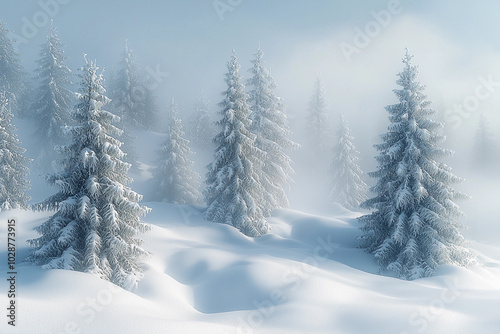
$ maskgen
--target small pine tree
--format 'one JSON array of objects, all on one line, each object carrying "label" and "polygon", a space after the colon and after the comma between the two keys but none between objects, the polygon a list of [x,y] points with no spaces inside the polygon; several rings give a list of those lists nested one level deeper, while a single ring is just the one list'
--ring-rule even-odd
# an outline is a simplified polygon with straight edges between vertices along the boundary
[{"label": "small pine tree", "polygon": [[166,140],[163,142],[160,153],[161,157],[159,166],[155,169],[154,176],[154,181],[156,185],[156,199],[170,203],[195,205],[200,204],[199,181],[199,175],[192,170],[194,162],[188,158],[192,153],[188,145],[189,141],[184,138],[184,134],[182,130],[182,123],[177,114],[177,108],[173,99],[168,115],[168,127]]},{"label": "small pine tree", "polygon": [[254,66],[250,69],[252,76],[247,83],[252,87],[249,100],[252,112],[251,117],[252,121],[250,129],[256,136],[255,145],[265,153],[262,169],[259,174],[260,181],[264,189],[262,210],[265,216],[270,216],[273,209],[288,207],[289,203],[285,191],[292,179],[291,176],[294,172],[291,166],[291,158],[284,152],[298,147],[299,146],[288,138],[291,132],[287,124],[287,116],[282,112],[283,106],[280,99],[274,92],[276,84],[270,73],[263,65],[263,53],[259,46],[252,62]]},{"label": "small pine tree", "polygon": [[12,115],[5,92],[0,91],[0,211],[9,210],[13,208],[26,208],[29,197],[26,193],[30,188],[30,184],[27,178],[29,171],[27,166],[30,160],[24,156],[25,149],[20,146],[20,143],[15,134],[16,129],[12,122]]},{"label": "small pine tree", "polygon": [[205,194],[207,205],[206,216],[207,220],[232,225],[248,236],[260,236],[267,233],[269,228],[267,221],[263,217],[261,208],[263,188],[260,183],[257,171],[262,165],[263,152],[255,146],[255,135],[249,130],[250,124],[250,110],[239,71],[240,67],[234,50],[231,61],[227,63],[228,71],[225,79],[227,86],[227,90],[223,92],[224,100],[218,105],[223,109],[219,112],[222,118],[217,124],[221,130],[214,139],[216,146],[213,162],[208,166]]},{"label": "small pine tree", "polygon": [[21,110],[20,105],[22,105],[21,101],[25,94],[26,88],[24,81],[26,75],[21,64],[19,53],[15,50],[13,41],[9,37],[10,31],[5,28],[2,21],[0,21],[0,91],[3,91],[6,97],[9,101],[10,108],[17,115]]},{"label": "small pine tree", "polygon": [[190,123],[190,129],[192,141],[193,145],[197,148],[202,149],[212,149],[212,139],[215,135],[216,130],[213,125],[213,122],[209,114],[208,101],[204,97],[200,97],[198,100],[195,111],[195,113]]},{"label": "small pine tree", "polygon": [[48,177],[49,183],[58,187],[60,191],[44,203],[45,208],[55,207],[58,211],[35,230],[42,236],[29,242],[33,248],[28,259],[46,269],[56,268],[81,271],[94,274],[125,288],[132,289],[142,276],[139,261],[149,254],[140,247],[141,242],[135,235],[148,231],[149,227],[139,219],[148,212],[148,208],[138,205],[142,197],[125,185],[133,181],[126,175],[130,165],[122,161],[124,154],[120,148],[121,144],[114,136],[122,132],[111,123],[120,120],[116,115],[102,109],[109,101],[102,85],[103,79],[95,63],[86,61],[86,66],[81,69],[81,93],[78,97],[80,102],[75,108],[72,115],[77,125],[71,127],[72,142],[63,148],[65,155],[63,170]]},{"label": "small pine tree", "polygon": [[495,138],[489,127],[485,118],[482,113],[479,120],[478,127],[475,134],[474,141],[473,167],[478,170],[486,170],[492,168],[498,160],[498,146],[496,142]]},{"label": "small pine tree", "polygon": [[429,102],[423,92],[424,88],[416,79],[418,74],[417,67],[411,65],[411,57],[407,51],[403,59],[404,69],[399,75],[397,83],[401,88],[394,91],[400,103],[386,107],[390,122],[387,133],[381,136],[384,143],[375,146],[380,153],[377,158],[378,170],[368,175],[378,179],[377,184],[371,189],[376,195],[361,205],[368,209],[375,209],[373,213],[360,217],[365,234],[361,237],[362,245],[375,256],[382,269],[393,271],[398,277],[413,279],[431,275],[437,266],[443,264],[468,265],[474,261],[470,251],[464,247],[465,241],[459,230],[461,226],[456,219],[463,215],[454,200],[467,198],[467,196],[453,189],[450,185],[462,180],[451,173],[451,168],[435,159],[444,156],[449,156],[453,152],[438,147],[437,143],[445,139],[438,132],[444,125],[428,118],[436,112],[428,108]]},{"label": "small pine tree", "polygon": [[306,135],[309,140],[308,147],[315,158],[321,158],[325,156],[328,150],[329,136],[329,122],[327,112],[327,108],[325,100],[323,86],[321,80],[318,78],[315,83],[312,97],[309,104],[309,108],[306,123]]},{"label": "small pine tree", "polygon": [[331,166],[331,172],[333,176],[330,197],[335,201],[347,208],[352,209],[358,208],[360,204],[366,200],[366,194],[368,187],[362,179],[363,172],[357,163],[359,159],[358,157],[359,153],[356,149],[353,143],[354,138],[350,134],[350,130],[347,122],[342,114],[340,114],[337,133],[337,142],[333,149],[333,160]]},{"label": "small pine tree", "polygon": [[40,81],[37,97],[34,103],[34,119],[37,125],[35,135],[38,140],[39,146],[39,154],[37,159],[40,166],[43,170],[50,170],[53,165],[53,161],[57,160],[56,152],[53,147],[63,144],[66,137],[63,131],[63,126],[69,125],[69,109],[72,102],[72,94],[69,90],[71,70],[63,64],[66,57],[62,49],[63,45],[60,41],[57,35],[56,30],[51,23],[50,31],[47,37],[47,42],[43,45],[39,62],[38,73],[38,77]]}]

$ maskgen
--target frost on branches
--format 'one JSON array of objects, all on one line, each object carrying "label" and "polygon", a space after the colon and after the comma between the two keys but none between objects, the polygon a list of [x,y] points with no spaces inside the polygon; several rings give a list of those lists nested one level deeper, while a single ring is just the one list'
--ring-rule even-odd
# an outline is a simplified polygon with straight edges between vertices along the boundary
[{"label": "frost on branches", "polygon": [[48,177],[49,183],[58,187],[60,191],[44,203],[46,208],[56,208],[57,212],[35,230],[42,236],[29,241],[33,248],[28,259],[46,269],[55,268],[74,270],[90,273],[128,289],[132,289],[142,276],[140,261],[149,254],[139,246],[142,242],[136,235],[145,232],[150,228],[139,218],[147,213],[149,209],[138,204],[143,197],[126,186],[133,180],[126,176],[130,165],[122,161],[124,154],[120,148],[121,144],[115,137],[122,131],[111,124],[120,118],[102,109],[109,101],[102,86],[103,79],[95,63],[86,61],[86,66],[81,69],[81,92],[78,96],[79,102],[72,115],[77,125],[71,127],[72,142],[63,148],[64,157],[63,170]]},{"label": "frost on branches", "polygon": [[25,149],[20,146],[20,143],[15,134],[16,129],[12,122],[12,115],[6,94],[0,90],[0,211],[9,210],[13,208],[26,208],[29,197],[25,194],[30,188],[30,184],[27,178],[29,171],[27,164],[31,161],[24,156]]},{"label": "frost on branches", "polygon": [[205,194],[207,205],[206,216],[207,220],[232,225],[248,236],[260,236],[267,233],[269,228],[261,210],[262,196],[264,190],[259,181],[258,171],[261,167],[264,153],[255,146],[255,136],[249,129],[251,123],[249,119],[250,110],[239,71],[240,67],[237,62],[237,55],[233,52],[231,61],[227,63],[228,71],[225,79],[227,86],[227,90],[223,92],[224,100],[220,103],[222,119],[217,123],[221,131],[214,139],[216,149],[213,162],[208,166]]},{"label": "frost on branches", "polygon": [[63,131],[63,127],[69,124],[69,111],[72,100],[72,94],[68,89],[70,83],[71,70],[63,64],[66,57],[62,49],[63,45],[57,36],[55,28],[51,25],[46,44],[42,48],[37,77],[41,80],[34,106],[34,113],[33,117],[37,126],[35,133],[39,147],[38,164],[42,170],[52,170],[53,162],[58,159],[54,147],[63,144],[65,137]]},{"label": "frost on branches", "polygon": [[379,180],[371,190],[377,195],[364,202],[362,206],[375,211],[360,218],[364,235],[360,238],[363,246],[374,255],[382,269],[393,271],[399,278],[414,279],[432,275],[437,265],[448,264],[467,266],[475,261],[472,253],[464,246],[466,242],[460,232],[461,225],[456,220],[463,215],[454,200],[468,198],[450,186],[462,180],[453,174],[450,167],[435,160],[441,157],[451,155],[451,151],[437,147],[437,143],[445,139],[437,132],[443,125],[429,118],[436,112],[428,108],[430,103],[424,94],[424,87],[416,80],[418,72],[417,67],[411,65],[411,57],[407,51],[403,59],[404,67],[396,83],[402,87],[394,91],[400,102],[385,108],[389,113],[390,124],[386,133],[381,136],[383,142],[375,146],[380,153],[377,157],[378,169],[369,175]]},{"label": "frost on branches", "polygon": [[349,126],[342,113],[339,118],[336,144],[333,149],[333,160],[331,166],[331,172],[333,176],[330,197],[335,201],[347,208],[352,209],[358,208],[360,204],[366,200],[366,194],[368,187],[361,177],[363,173],[357,163],[359,159],[358,157],[359,153],[356,149],[353,143],[354,138],[350,134]]},{"label": "frost on branches", "polygon": [[185,139],[181,121],[178,117],[175,103],[173,99],[168,115],[168,121],[167,137],[163,143],[160,152],[160,163],[154,172],[154,181],[157,188],[155,196],[157,200],[178,204],[186,204],[193,205],[200,204],[200,194],[198,190],[199,184],[199,175],[192,170],[194,163],[189,157],[192,153],[188,145],[189,141]]},{"label": "frost on branches", "polygon": [[299,146],[288,138],[291,132],[287,124],[287,117],[282,111],[283,106],[279,98],[275,94],[276,84],[269,72],[264,66],[262,60],[263,54],[262,50],[258,48],[253,61],[253,66],[251,70],[252,76],[247,82],[252,88],[249,101],[252,112],[250,116],[252,121],[250,129],[256,136],[255,145],[265,153],[262,168],[258,171],[260,182],[264,189],[262,208],[264,216],[270,216],[273,209],[288,207],[288,199],[285,192],[291,181],[291,176],[294,172],[291,166],[291,159],[285,152]]}]

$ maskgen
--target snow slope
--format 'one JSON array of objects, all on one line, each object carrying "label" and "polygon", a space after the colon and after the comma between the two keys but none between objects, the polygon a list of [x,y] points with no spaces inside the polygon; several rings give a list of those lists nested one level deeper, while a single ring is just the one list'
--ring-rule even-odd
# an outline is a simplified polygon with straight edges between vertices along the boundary
[{"label": "snow slope", "polygon": [[[378,269],[371,256],[356,247],[356,236],[360,234],[356,214],[334,206],[327,217],[290,210],[278,210],[270,220],[272,230],[270,234],[256,239],[246,237],[232,227],[204,221],[201,209],[162,203],[145,203],[154,210],[144,219],[154,227],[144,238],[144,247],[153,254],[145,264],[145,275],[135,292],[129,292],[88,274],[59,270],[46,271],[21,261],[29,252],[25,240],[35,236],[33,229],[51,214],[18,210],[0,213],[0,238],[6,241],[6,220],[14,217],[17,222],[17,255],[18,327],[7,326],[4,315],[0,327],[0,333],[267,333],[496,333],[500,331],[500,246],[481,244],[481,264],[469,269],[446,266],[439,269],[434,277],[409,282],[377,274]],[[2,240],[0,255],[2,306],[7,305],[6,248]]]}]

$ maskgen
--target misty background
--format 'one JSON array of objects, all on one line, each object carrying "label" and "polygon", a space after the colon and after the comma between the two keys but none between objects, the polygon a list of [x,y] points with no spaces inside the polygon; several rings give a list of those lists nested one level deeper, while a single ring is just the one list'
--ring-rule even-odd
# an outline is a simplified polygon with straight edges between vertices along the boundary
[{"label": "misty background", "polygon": [[[202,94],[208,98],[214,121],[225,85],[223,78],[232,50],[236,50],[244,79],[249,77],[250,60],[259,44],[264,52],[264,59],[278,85],[277,94],[283,98],[295,141],[303,145],[305,119],[315,80],[318,76],[323,83],[331,125],[335,129],[338,111],[344,113],[361,156],[360,164],[365,173],[376,169],[374,144],[379,143],[379,135],[385,132],[388,124],[385,106],[398,102],[392,91],[398,87],[395,82],[397,73],[402,69],[401,59],[407,46],[414,56],[414,64],[419,65],[421,83],[427,86],[427,94],[432,108],[438,111],[437,118],[446,122],[447,141],[441,145],[456,151],[455,157],[446,161],[457,175],[468,179],[458,188],[472,194],[472,199],[461,205],[468,216],[463,223],[472,227],[467,236],[474,238],[476,220],[494,223],[492,217],[498,217],[498,192],[494,186],[500,179],[493,173],[487,174],[476,172],[472,162],[474,138],[480,115],[484,115],[492,133],[498,133],[500,126],[500,42],[496,28],[500,4],[491,0],[473,4],[463,1],[332,1],[196,0],[168,1],[26,0],[13,2],[2,1],[0,18],[17,39],[23,65],[31,78],[52,19],[65,46],[66,64],[76,74],[82,65],[84,52],[105,70],[104,77],[118,70],[126,38],[140,68],[147,72],[161,74],[154,89],[160,114],[165,113],[171,98],[175,97],[180,117],[186,120],[194,111],[197,98]],[[328,184],[324,178],[314,184],[302,176],[309,171],[303,165],[303,151],[291,153],[297,173],[290,195],[292,208],[302,208],[322,197]],[[157,144],[143,143],[139,150],[156,151]],[[356,48],[356,52],[346,55],[345,45]],[[21,130],[20,138],[23,143],[31,142]],[[203,179],[203,164],[196,164]],[[365,179],[371,186],[374,180]]]}]

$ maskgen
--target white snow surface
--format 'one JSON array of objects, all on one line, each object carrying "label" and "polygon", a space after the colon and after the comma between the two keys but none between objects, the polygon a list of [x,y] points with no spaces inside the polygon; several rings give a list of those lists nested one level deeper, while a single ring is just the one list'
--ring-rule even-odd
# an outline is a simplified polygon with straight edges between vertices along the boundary
[{"label": "white snow surface", "polygon": [[[153,202],[147,202],[152,211],[144,220],[152,225],[152,231],[142,236],[145,241],[144,247],[153,254],[144,264],[145,274],[137,289],[129,292],[89,274],[63,270],[45,270],[21,260],[27,256],[29,248],[25,241],[35,236],[33,228],[43,222],[52,213],[17,210],[0,213],[0,237],[6,241],[6,221],[15,217],[17,224],[17,327],[8,326],[4,315],[0,327],[0,333],[395,333],[498,333],[500,326],[500,246],[481,244],[480,265],[467,269],[448,266],[441,267],[434,277],[408,281],[380,275],[372,256],[357,248],[356,237],[360,234],[357,214],[333,205],[328,215],[322,216],[291,210],[277,210],[269,221],[272,229],[270,234],[257,238],[246,237],[231,226],[204,221],[202,208]],[[2,307],[7,305],[6,245],[2,241],[0,252]],[[470,246],[476,250],[476,241]]]}]

